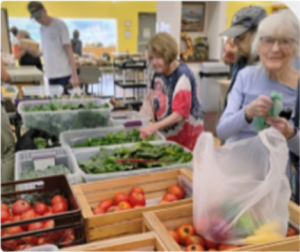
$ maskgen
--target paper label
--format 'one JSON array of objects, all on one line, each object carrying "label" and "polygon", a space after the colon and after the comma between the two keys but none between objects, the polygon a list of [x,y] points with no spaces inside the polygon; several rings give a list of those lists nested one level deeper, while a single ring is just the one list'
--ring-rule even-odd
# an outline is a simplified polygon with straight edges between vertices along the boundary
[{"label": "paper label", "polygon": [[55,166],[55,158],[48,158],[46,159],[38,159],[34,160],[34,169],[37,170],[43,170],[47,169],[47,167],[51,166]]}]

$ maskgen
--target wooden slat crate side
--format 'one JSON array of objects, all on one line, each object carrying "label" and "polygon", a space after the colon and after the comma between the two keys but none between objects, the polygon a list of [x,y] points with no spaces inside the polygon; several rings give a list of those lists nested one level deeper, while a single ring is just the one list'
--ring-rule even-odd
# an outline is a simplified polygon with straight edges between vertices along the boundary
[{"label": "wooden slat crate side", "polygon": [[72,187],[73,191],[75,194],[78,200],[82,210],[82,214],[84,218],[88,218],[92,216],[93,216],[93,214],[89,205],[84,194],[83,193],[81,188],[80,185],[73,185]]},{"label": "wooden slat crate side", "polygon": [[142,229],[147,230],[154,231],[157,235],[163,242],[168,251],[182,251],[182,249],[175,241],[168,232],[165,226],[153,212],[145,212],[143,216],[143,223],[146,227]]},{"label": "wooden slat crate side", "polygon": [[291,219],[296,223],[300,225],[300,207],[295,203],[291,201],[289,203],[289,207],[290,219]]},{"label": "wooden slat crate side", "polygon": [[137,250],[144,247],[154,247],[158,251],[167,251],[161,241],[152,231],[148,233],[140,234],[117,238],[98,242],[94,242],[89,244],[81,245],[64,249],[61,251],[124,251]]},{"label": "wooden slat crate side", "polygon": [[137,219],[142,219],[142,216],[144,212],[160,210],[161,209],[168,208],[172,208],[183,205],[192,203],[192,199],[183,199],[185,200],[181,200],[162,204],[156,205],[146,206],[146,207],[127,210],[113,213],[109,213],[101,215],[93,216],[89,218],[88,218],[87,222],[90,229],[93,228],[106,225],[111,225],[132,220]]},{"label": "wooden slat crate side", "polygon": [[142,184],[157,180],[162,180],[171,179],[177,176],[179,172],[177,168],[174,170],[164,171],[145,174],[119,178],[107,180],[100,181],[102,183],[97,182],[93,182],[86,184],[80,184],[80,186],[85,194],[99,190],[105,190],[111,188],[111,189],[120,187],[124,187],[128,186],[135,185],[138,180],[138,183]]}]

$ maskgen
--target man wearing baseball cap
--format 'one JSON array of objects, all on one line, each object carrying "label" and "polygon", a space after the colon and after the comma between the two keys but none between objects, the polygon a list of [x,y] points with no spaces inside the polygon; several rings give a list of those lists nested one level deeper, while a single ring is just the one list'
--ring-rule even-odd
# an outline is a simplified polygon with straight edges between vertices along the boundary
[{"label": "man wearing baseball cap", "polygon": [[66,86],[70,81],[74,87],[79,85],[76,66],[74,58],[68,31],[66,24],[61,20],[49,16],[44,6],[41,2],[33,1],[28,4],[28,11],[30,12],[31,18],[35,19],[41,25],[40,29],[41,35],[41,41],[44,61],[45,71],[46,77],[48,78],[50,85],[61,85]]},{"label": "man wearing baseball cap", "polygon": [[237,53],[235,63],[233,67],[231,82],[225,97],[224,111],[227,104],[228,95],[231,91],[234,85],[235,80],[238,72],[248,65],[252,65],[257,59],[257,55],[251,55],[251,45],[256,33],[257,28],[259,24],[267,15],[266,11],[262,7],[256,6],[252,6],[241,9],[234,16],[232,20],[230,28],[229,28],[219,35],[232,38],[234,43],[237,48]]}]

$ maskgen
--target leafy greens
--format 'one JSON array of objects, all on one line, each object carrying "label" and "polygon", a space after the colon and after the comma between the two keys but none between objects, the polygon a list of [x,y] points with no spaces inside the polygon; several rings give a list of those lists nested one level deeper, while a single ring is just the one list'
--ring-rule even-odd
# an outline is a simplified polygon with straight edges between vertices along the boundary
[{"label": "leafy greens", "polygon": [[25,168],[21,174],[21,179],[29,179],[39,177],[50,176],[60,174],[66,174],[66,175],[71,173],[70,171],[66,166],[62,165],[57,165],[59,166],[50,166],[46,168],[48,169],[42,170],[36,170],[33,168]]},{"label": "leafy greens", "polygon": [[99,152],[90,158],[89,159],[78,162],[79,167],[87,174],[94,174],[124,171],[139,169],[160,167],[169,165],[186,163],[191,161],[193,156],[191,152],[184,152],[184,148],[182,146],[169,144],[163,145],[153,145],[149,143],[145,142],[141,142],[134,145],[128,148],[123,146],[119,148],[111,149],[107,149],[101,148]]}]

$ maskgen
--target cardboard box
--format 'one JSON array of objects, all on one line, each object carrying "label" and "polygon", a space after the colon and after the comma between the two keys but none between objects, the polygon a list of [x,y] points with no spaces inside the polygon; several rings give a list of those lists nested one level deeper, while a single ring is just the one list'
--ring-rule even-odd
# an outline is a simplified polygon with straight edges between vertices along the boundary
[{"label": "cardboard box", "polygon": [[27,49],[31,50],[29,51],[37,52],[39,48],[39,44],[36,42],[32,40],[28,39],[24,39],[20,40],[20,48]]}]

